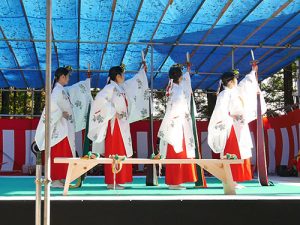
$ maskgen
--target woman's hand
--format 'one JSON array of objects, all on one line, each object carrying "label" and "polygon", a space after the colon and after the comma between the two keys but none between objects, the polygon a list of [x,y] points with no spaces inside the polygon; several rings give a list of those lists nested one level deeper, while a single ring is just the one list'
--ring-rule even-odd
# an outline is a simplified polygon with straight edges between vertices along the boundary
[{"label": "woman's hand", "polygon": [[187,62],[187,70],[190,74],[191,68],[191,63],[189,62]]},{"label": "woman's hand", "polygon": [[87,73],[87,78],[91,78],[91,72],[89,70]]},{"label": "woman's hand", "polygon": [[257,64],[253,64],[252,66],[252,70],[256,72],[258,72],[258,65]]},{"label": "woman's hand", "polygon": [[159,152],[157,155],[155,155],[153,159],[156,160],[162,159],[161,158],[161,156]]},{"label": "woman's hand", "polygon": [[144,70],[147,74],[148,69],[145,61],[142,62]]}]

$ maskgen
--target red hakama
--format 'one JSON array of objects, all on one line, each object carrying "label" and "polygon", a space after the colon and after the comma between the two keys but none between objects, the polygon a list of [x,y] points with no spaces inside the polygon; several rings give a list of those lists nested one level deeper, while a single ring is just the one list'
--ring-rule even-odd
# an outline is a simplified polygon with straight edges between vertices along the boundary
[{"label": "red hakama", "polygon": [[73,157],[70,145],[67,137],[66,136],[63,140],[52,147],[51,148],[50,154],[51,162],[51,179],[52,181],[57,180],[66,179],[68,164],[54,163],[54,158],[59,157]]},{"label": "red hakama", "polygon": [[[117,154],[120,156],[126,156],[126,152],[121,132],[118,121],[116,118],[115,120],[113,133],[111,135],[111,124],[109,120],[107,131],[105,142],[105,156],[107,159],[110,155],[114,155]],[[122,168],[120,172],[116,174],[116,184],[123,184],[127,182],[132,182],[133,178],[132,177],[132,165],[130,164],[123,164]],[[112,167],[110,164],[106,164],[105,166],[104,164],[105,183],[108,184],[114,184],[114,176],[112,171]]]},{"label": "red hakama", "polygon": [[[300,176],[300,156],[297,156],[296,163],[297,161],[296,168],[297,166],[298,176]],[[298,159],[298,157],[299,157],[299,158]]]},{"label": "red hakama", "polygon": [[[166,164],[165,179],[165,183],[168,185],[179,185],[183,183],[190,182],[196,182],[197,180],[196,166],[193,164]],[[179,153],[176,153],[173,147],[173,146],[168,144],[167,148],[167,152],[166,159],[187,159],[186,147],[185,142],[183,137],[183,151]]]},{"label": "red hakama", "polygon": [[[243,164],[239,164],[231,165],[231,170],[233,178],[234,181],[239,182],[247,181],[248,180],[252,180],[251,162],[249,157],[249,159],[244,159],[244,163]],[[239,148],[238,143],[234,129],[234,128],[232,125],[231,131],[224,150],[224,156],[227,153],[236,155],[238,159],[241,159],[240,152]]]}]

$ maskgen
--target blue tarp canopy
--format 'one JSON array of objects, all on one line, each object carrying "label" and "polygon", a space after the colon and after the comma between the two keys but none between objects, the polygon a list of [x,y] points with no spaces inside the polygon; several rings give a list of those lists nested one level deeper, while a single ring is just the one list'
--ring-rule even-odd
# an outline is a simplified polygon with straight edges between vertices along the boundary
[{"label": "blue tarp canopy", "polygon": [[[208,89],[216,89],[221,73],[232,69],[232,62],[234,58],[234,67],[239,69],[241,74],[247,73],[250,69],[249,63],[251,59],[250,49],[254,50],[255,57],[260,61],[260,80],[270,76],[300,56],[300,14],[300,0],[173,0],[70,0],[52,0],[53,24],[52,67],[54,71],[58,66],[71,65],[74,71],[71,77],[71,84],[84,79],[89,62],[93,72],[92,87],[104,87],[109,67],[125,63],[127,72],[126,77],[131,77],[141,66],[141,51],[145,50],[148,67],[151,72],[151,54],[153,45],[153,56],[154,88],[160,89],[165,87],[168,81],[167,73],[170,66],[175,63],[185,63],[187,50],[191,55],[192,71],[196,73],[192,77],[193,88]],[[43,88],[45,81],[46,55],[46,0],[1,0],[0,9],[0,87],[33,88]]]}]

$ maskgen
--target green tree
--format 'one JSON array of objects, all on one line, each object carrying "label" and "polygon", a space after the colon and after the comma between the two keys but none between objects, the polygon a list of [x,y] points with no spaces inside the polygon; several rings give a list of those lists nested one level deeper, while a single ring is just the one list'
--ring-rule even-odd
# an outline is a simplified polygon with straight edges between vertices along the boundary
[{"label": "green tree", "polygon": [[294,104],[295,102],[293,98],[293,94],[296,90],[296,83],[297,79],[296,68],[296,63],[294,62],[287,66],[272,76],[266,79],[261,82],[261,88],[264,93],[268,111],[267,114],[272,115],[276,115],[284,113],[290,109],[289,105],[290,106]]}]

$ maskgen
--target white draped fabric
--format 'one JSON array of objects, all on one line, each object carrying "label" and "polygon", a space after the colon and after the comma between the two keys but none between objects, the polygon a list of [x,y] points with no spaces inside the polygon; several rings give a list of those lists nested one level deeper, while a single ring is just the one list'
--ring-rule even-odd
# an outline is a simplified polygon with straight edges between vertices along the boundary
[{"label": "white draped fabric", "polygon": [[[223,153],[228,138],[233,125],[238,142],[242,159],[246,159],[252,157],[251,149],[253,148],[251,136],[248,123],[257,118],[257,93],[261,92],[256,78],[255,70],[250,72],[236,87],[230,88],[225,87],[225,89],[218,95],[216,104],[208,126],[208,144],[215,153]],[[266,113],[266,105],[262,93],[261,94],[261,101],[262,113]]]},{"label": "white draped fabric", "polygon": [[[79,82],[71,86],[67,87],[63,87],[61,84],[57,83],[52,91],[51,96],[50,128],[50,135],[51,139],[50,143],[51,147],[62,141],[65,137],[69,137],[68,138],[73,155],[75,158],[75,132],[85,129],[87,118],[88,105],[89,105],[92,99],[90,88],[90,80],[89,78],[84,81]],[[44,109],[38,125],[35,137],[35,140],[40,150],[45,150],[45,109]],[[63,112],[67,112],[69,116],[68,120],[63,117]]]},{"label": "white draped fabric", "polygon": [[169,144],[173,146],[176,153],[183,152],[182,146],[183,136],[185,139],[187,154],[188,158],[195,158],[195,145],[192,126],[192,122],[190,112],[190,102],[192,91],[191,84],[190,75],[187,71],[183,76],[183,80],[179,85],[174,83],[173,83],[167,103],[166,113],[164,117],[158,133],[158,137],[160,138],[160,154],[164,157],[166,156],[167,144]]},{"label": "white draped fabric", "polygon": [[[104,144],[108,123],[111,120],[112,131],[113,133],[114,124],[116,118],[119,124],[126,151],[127,157],[131,157],[133,155],[131,135],[129,123],[143,119],[149,116],[149,107],[148,84],[147,77],[144,69],[141,69],[134,77],[126,81],[120,85],[113,81],[102,89],[97,95],[91,106],[89,122],[89,131],[88,136],[93,142],[93,151],[103,154],[105,150]],[[126,100],[128,104],[128,108],[126,104]]]}]

